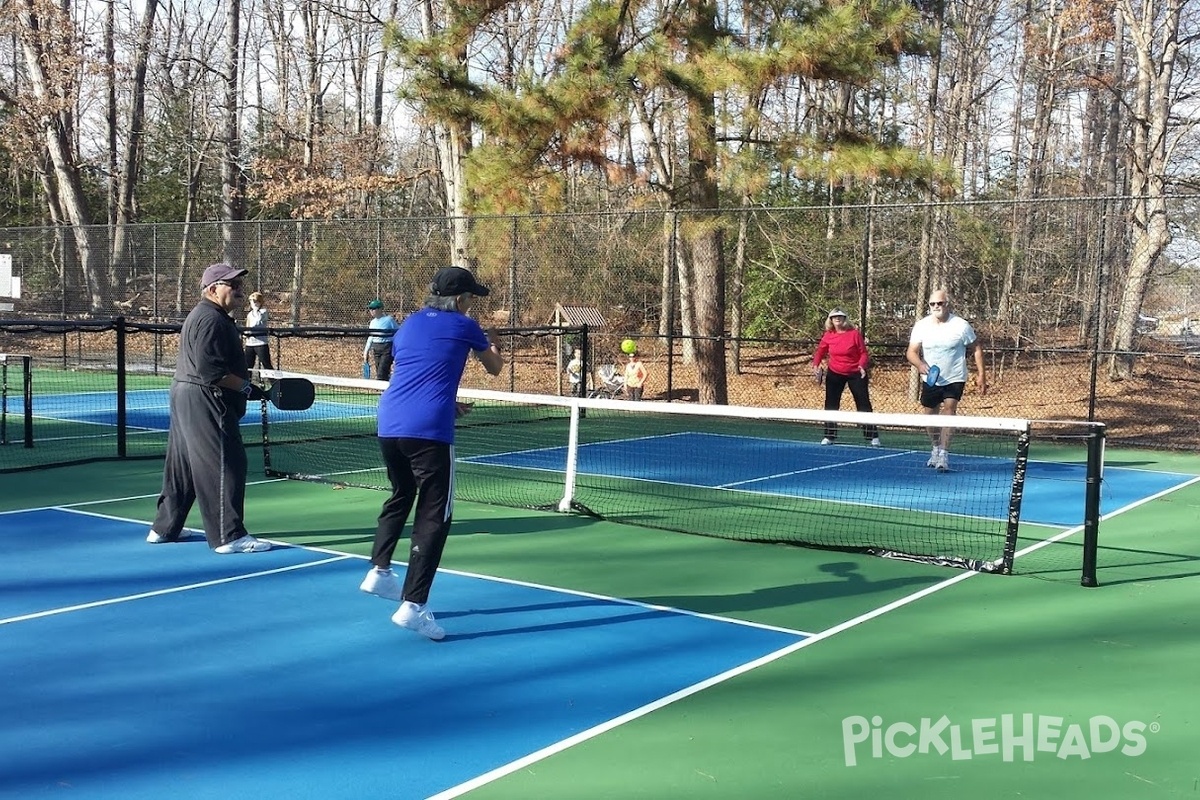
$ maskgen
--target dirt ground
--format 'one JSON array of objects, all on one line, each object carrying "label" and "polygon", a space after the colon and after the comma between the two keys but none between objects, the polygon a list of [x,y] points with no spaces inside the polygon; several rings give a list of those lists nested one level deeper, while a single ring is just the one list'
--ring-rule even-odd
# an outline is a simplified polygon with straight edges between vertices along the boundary
[{"label": "dirt ground", "polygon": [[[1107,377],[1107,362],[1097,368],[1094,420],[1106,423],[1109,444],[1200,451],[1200,419],[1195,411],[1200,398],[1200,362],[1167,353],[1140,357],[1133,377],[1114,382]],[[1088,420],[1091,381],[1091,362],[1084,357],[988,356],[988,390],[981,395],[972,378],[959,409],[961,414],[1039,420]],[[822,408],[824,403],[824,387],[814,383],[808,354],[761,352],[744,360],[739,371],[730,366],[728,377],[729,404],[759,407]],[[912,413],[920,410],[915,398],[915,377],[899,354],[877,360],[871,371],[871,398],[875,412]],[[649,353],[645,359],[650,374],[645,400],[696,401],[695,369],[675,362],[669,373],[666,358]],[[538,391],[560,393],[551,363],[518,359],[511,385],[518,392]],[[463,384],[479,388],[498,388],[479,368],[469,371]],[[842,400],[842,410],[854,410],[848,390]]]}]

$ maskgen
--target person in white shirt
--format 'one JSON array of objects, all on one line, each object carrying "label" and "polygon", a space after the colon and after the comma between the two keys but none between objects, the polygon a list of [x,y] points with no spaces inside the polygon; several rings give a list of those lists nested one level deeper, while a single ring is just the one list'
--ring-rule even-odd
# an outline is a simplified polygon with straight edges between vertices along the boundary
[{"label": "person in white shirt", "polygon": [[[972,351],[976,370],[976,384],[980,394],[985,394],[987,388],[982,347],[970,323],[952,312],[949,293],[940,289],[931,293],[929,300],[930,313],[913,326],[906,358],[922,376],[920,399],[923,413],[955,415],[968,378],[967,351]],[[951,432],[949,428],[930,428],[932,450],[927,465],[943,472],[949,470],[948,453]],[[927,380],[932,369],[935,373],[935,380]]]},{"label": "person in white shirt", "polygon": [[567,374],[570,387],[570,396],[584,396],[582,387],[583,379],[583,367],[582,352],[580,348],[573,351],[573,356],[567,366]]},{"label": "person in white shirt", "polygon": [[246,335],[244,343],[244,354],[248,369],[254,370],[257,362],[260,369],[270,370],[274,369],[266,332],[269,322],[263,294],[257,291],[248,296],[251,308],[246,317],[245,323]]},{"label": "person in white shirt", "polygon": [[635,349],[633,353],[628,354],[628,362],[625,367],[624,376],[624,392],[627,399],[637,401],[643,400],[644,386],[647,376],[647,370],[638,353]]}]

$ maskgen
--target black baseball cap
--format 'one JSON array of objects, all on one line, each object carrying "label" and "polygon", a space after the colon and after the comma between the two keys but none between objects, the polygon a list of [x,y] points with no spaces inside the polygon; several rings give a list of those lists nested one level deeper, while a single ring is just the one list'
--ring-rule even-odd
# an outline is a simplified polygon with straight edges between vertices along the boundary
[{"label": "black baseball cap", "polygon": [[440,269],[434,276],[429,288],[433,295],[444,297],[455,296],[468,293],[478,296],[485,296],[489,295],[489,290],[477,282],[470,271],[461,267],[452,266]]}]

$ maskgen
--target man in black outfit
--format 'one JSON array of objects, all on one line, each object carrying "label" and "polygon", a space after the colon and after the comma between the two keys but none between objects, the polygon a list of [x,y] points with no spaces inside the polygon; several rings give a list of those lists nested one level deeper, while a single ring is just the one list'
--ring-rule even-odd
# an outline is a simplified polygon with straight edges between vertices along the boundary
[{"label": "man in black outfit", "polygon": [[243,278],[247,270],[223,263],[206,267],[201,281],[202,299],[186,318],[181,333],[177,365],[169,395],[170,419],[164,477],[156,517],[146,540],[152,544],[175,542],[189,538],[183,527],[193,503],[198,501],[208,545],[218,554],[249,553],[269,550],[271,545],[248,534],[243,521],[248,461],[238,426],[250,400],[262,400],[266,393],[250,381],[240,335],[232,316],[244,303]]}]

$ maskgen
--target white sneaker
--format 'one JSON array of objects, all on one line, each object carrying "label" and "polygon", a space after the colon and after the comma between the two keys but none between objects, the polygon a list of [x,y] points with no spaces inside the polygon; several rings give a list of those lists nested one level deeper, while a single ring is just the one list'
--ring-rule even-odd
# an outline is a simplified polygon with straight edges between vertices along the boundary
[{"label": "white sneaker", "polygon": [[870,439],[870,446],[875,447],[881,447],[881,440],[877,437]]},{"label": "white sneaker", "polygon": [[368,572],[359,587],[361,591],[386,599],[399,602],[403,600],[401,584],[394,572],[390,569],[385,570],[373,567]]},{"label": "white sneaker", "polygon": [[152,544],[172,543],[189,541],[193,539],[193,533],[184,529],[177,538],[172,539],[151,529],[146,538],[146,542]]},{"label": "white sneaker", "polygon": [[945,450],[939,450],[937,462],[935,465],[935,469],[939,472],[949,472],[948,457],[948,452]]},{"label": "white sneaker", "polygon": [[445,632],[436,622],[433,615],[425,606],[406,601],[402,603],[398,610],[391,617],[393,624],[415,631],[432,640],[440,640],[444,638]]},{"label": "white sneaker", "polygon": [[926,467],[933,468],[937,467],[939,452],[939,448],[935,446],[931,449],[931,454],[926,464]]},{"label": "white sneaker", "polygon": [[825,446],[833,444],[834,440],[830,438],[826,437],[821,440],[820,445]]},{"label": "white sneaker", "polygon": [[260,540],[249,534],[247,534],[237,539],[215,548],[213,551],[219,554],[229,554],[263,552],[271,549],[271,544],[265,541]]}]

